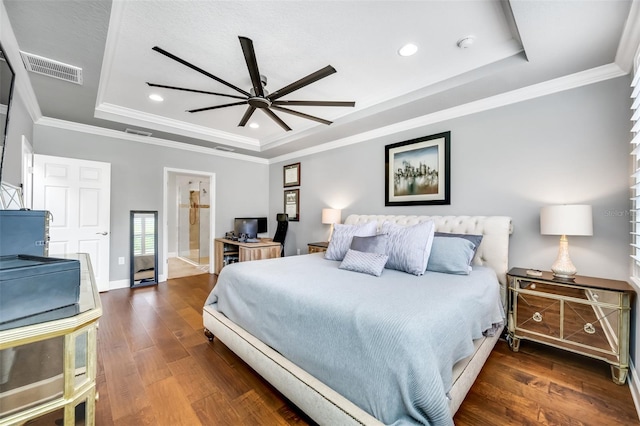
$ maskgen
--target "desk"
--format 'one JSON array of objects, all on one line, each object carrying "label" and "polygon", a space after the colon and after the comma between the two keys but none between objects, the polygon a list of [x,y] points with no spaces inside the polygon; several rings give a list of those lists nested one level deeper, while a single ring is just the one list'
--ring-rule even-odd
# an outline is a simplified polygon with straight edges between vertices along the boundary
[{"label": "desk", "polygon": [[217,237],[214,241],[215,259],[215,274],[218,275],[224,266],[231,263],[265,259],[280,257],[281,249],[280,243],[269,240],[262,240],[256,243],[245,243]]},{"label": "desk", "polygon": [[90,426],[94,425],[96,389],[97,347],[97,322],[102,313],[100,298],[87,254],[64,255],[64,257],[80,260],[80,272],[81,280],[79,300],[77,305],[23,318],[12,323],[4,323],[0,332],[0,387],[0,425],[22,424],[29,420],[54,412],[64,419],[64,426],[72,426],[76,424],[76,407],[84,407],[83,424]]}]

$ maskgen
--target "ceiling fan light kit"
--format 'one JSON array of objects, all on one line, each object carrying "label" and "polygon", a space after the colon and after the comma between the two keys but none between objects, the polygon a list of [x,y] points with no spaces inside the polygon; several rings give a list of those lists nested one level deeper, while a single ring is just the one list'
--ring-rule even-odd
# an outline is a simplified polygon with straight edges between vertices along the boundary
[{"label": "ceiling fan light kit", "polygon": [[241,105],[249,105],[237,126],[244,127],[252,116],[256,109],[260,110],[286,131],[292,130],[284,121],[272,111],[275,110],[328,125],[333,122],[284,107],[287,106],[312,106],[335,107],[354,107],[356,102],[348,101],[319,101],[297,100],[280,100],[280,98],[335,73],[335,69],[329,65],[294,82],[272,93],[268,92],[265,88],[267,81],[266,76],[260,74],[252,40],[246,37],[239,36],[240,42],[251,80],[253,86],[248,92],[172,54],[157,46],[153,47],[153,50],[202,74],[238,92],[244,96],[233,95],[146,82],[149,86],[153,87],[226,97],[241,100],[236,102],[188,110],[187,112],[193,113]]}]

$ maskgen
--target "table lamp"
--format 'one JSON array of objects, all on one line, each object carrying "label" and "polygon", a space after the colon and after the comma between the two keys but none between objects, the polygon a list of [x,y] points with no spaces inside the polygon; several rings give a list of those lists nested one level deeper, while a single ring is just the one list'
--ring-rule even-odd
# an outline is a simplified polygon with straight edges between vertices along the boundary
[{"label": "table lamp", "polygon": [[555,277],[566,279],[573,279],[577,271],[569,256],[568,235],[575,236],[589,236],[593,235],[592,215],[592,207],[589,205],[557,205],[541,207],[540,215],[541,235],[561,235],[558,256],[551,268]]},{"label": "table lamp", "polygon": [[337,209],[331,209],[327,208],[322,210],[322,224],[330,224],[331,226],[329,237],[328,241],[330,241],[333,233],[335,223],[340,223],[341,219],[341,210]]}]

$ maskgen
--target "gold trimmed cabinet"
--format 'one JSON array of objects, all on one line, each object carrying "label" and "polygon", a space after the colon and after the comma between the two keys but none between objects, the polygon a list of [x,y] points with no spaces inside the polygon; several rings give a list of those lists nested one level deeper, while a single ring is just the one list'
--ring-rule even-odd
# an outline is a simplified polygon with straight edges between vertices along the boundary
[{"label": "gold trimmed cabinet", "polygon": [[551,272],[538,271],[539,276],[523,268],[513,268],[508,272],[509,290],[508,338],[512,351],[518,352],[521,339],[531,340],[608,362],[611,366],[612,380],[618,384],[624,384],[628,373],[631,299],[634,292],[628,282],[582,276],[577,276],[571,280],[555,278]]},{"label": "gold trimmed cabinet", "polygon": [[88,254],[65,255],[64,257],[79,260],[81,281],[78,304],[0,324],[0,425],[20,425],[30,420],[49,415],[57,420],[62,419],[65,426],[80,424],[90,426],[95,424],[96,379],[97,359],[97,332],[98,320],[103,313]]},{"label": "gold trimmed cabinet", "polygon": [[216,238],[214,241],[215,257],[215,274],[218,275],[224,266],[232,263],[265,259],[276,258],[281,256],[281,244],[272,240],[262,239],[258,242],[252,243],[245,243],[223,238]]}]

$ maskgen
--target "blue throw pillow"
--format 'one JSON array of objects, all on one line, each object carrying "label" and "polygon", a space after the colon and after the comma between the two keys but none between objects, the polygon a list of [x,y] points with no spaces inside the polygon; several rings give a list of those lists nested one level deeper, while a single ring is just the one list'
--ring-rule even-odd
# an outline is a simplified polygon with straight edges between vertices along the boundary
[{"label": "blue throw pillow", "polygon": [[475,252],[473,243],[467,239],[454,237],[434,237],[431,251],[427,267],[427,271],[439,272],[451,274],[467,275],[472,271],[471,262]]},{"label": "blue throw pillow", "polygon": [[474,257],[480,245],[484,235],[468,234],[449,233],[439,232],[435,232],[435,236],[438,237],[461,238],[466,239],[470,241],[474,244]]}]

